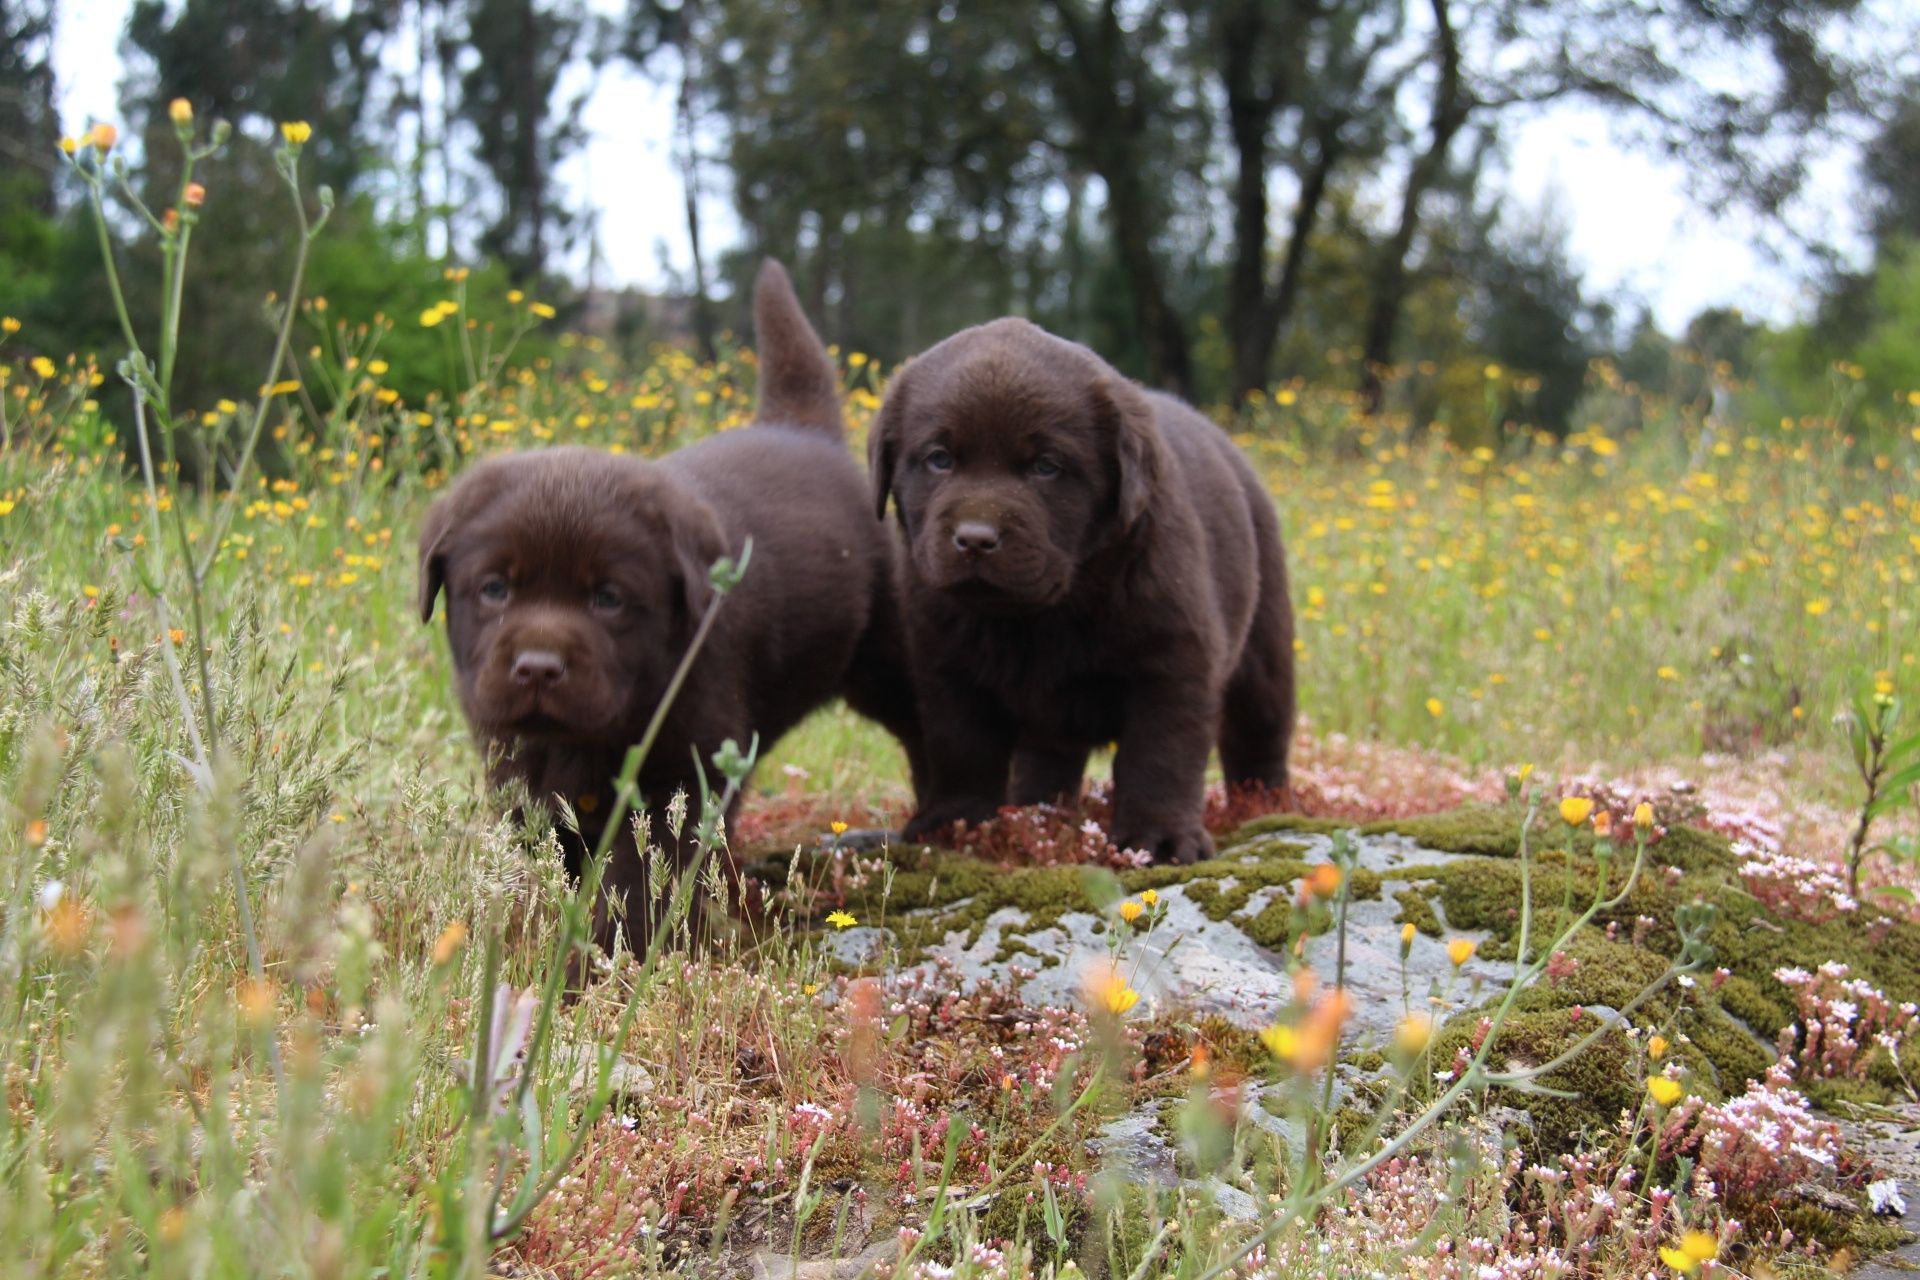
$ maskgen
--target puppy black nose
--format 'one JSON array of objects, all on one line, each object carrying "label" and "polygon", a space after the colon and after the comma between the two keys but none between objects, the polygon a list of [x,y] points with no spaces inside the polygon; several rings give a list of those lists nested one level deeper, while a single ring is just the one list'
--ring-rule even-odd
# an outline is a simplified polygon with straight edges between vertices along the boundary
[{"label": "puppy black nose", "polygon": [[994,526],[980,521],[963,521],[956,526],[953,533],[953,544],[962,553],[984,555],[996,551],[1000,544],[1000,533]]},{"label": "puppy black nose", "polygon": [[510,674],[515,684],[551,686],[559,682],[566,673],[566,663],[559,654],[543,650],[527,650],[516,655]]}]

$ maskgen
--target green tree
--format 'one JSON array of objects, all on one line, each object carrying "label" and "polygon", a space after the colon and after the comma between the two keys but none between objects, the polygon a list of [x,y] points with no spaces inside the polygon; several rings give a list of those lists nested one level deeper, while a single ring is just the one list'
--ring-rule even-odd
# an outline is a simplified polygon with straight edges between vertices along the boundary
[{"label": "green tree", "polygon": [[55,81],[51,57],[56,14],[52,3],[35,4],[29,0],[0,0],[0,218],[9,218],[18,210],[48,217],[56,210],[53,179],[60,127],[54,100]]},{"label": "green tree", "polygon": [[483,251],[504,261],[515,280],[525,282],[541,276],[575,220],[560,194],[555,174],[562,161],[585,141],[580,117],[584,95],[565,103],[555,101],[560,79],[570,64],[588,53],[586,16],[579,0],[468,0],[465,40],[475,59],[461,78],[460,115],[476,132],[479,156],[497,188],[498,210],[479,240]]}]

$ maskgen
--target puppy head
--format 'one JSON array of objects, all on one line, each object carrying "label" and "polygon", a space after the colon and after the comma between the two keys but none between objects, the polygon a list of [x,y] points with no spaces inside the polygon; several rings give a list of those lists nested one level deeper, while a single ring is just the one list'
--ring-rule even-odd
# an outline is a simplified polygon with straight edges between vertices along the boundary
[{"label": "puppy head", "polygon": [[891,492],[909,540],[913,570],[924,583],[984,611],[1018,613],[1051,606],[1071,591],[1078,569],[1097,551],[1137,531],[1146,520],[1165,467],[1163,447],[1143,393],[1089,351],[1020,320],[1002,320],[957,334],[915,360],[896,377],[870,433],[870,460],[880,516]]},{"label": "puppy head", "polygon": [[726,552],[724,538],[711,509],[651,464],[578,447],[490,458],[471,467],[428,511],[420,542],[420,608],[423,621],[431,620],[437,597],[445,591],[450,644],[462,707],[475,729],[490,738],[620,745],[651,713],[683,652],[711,591],[707,566]]}]

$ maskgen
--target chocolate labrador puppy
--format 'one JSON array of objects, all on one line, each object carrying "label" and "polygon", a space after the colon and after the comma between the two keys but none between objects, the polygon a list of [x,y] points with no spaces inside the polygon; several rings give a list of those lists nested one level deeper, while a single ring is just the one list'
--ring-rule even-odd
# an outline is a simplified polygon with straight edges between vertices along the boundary
[{"label": "chocolate labrador puppy", "polygon": [[1295,712],[1292,621],[1283,551],[1271,498],[1221,428],[1181,402],[1130,383],[1090,351],[1016,318],[961,331],[914,360],[895,378],[871,432],[869,451],[880,517],[892,492],[904,534],[903,599],[922,723],[929,729],[921,806],[905,832],[912,839],[991,817],[1001,805],[1077,798],[1090,749],[1115,741],[1113,841],[1165,861],[1190,862],[1212,851],[1202,820],[1207,755],[1217,740],[1228,784],[1284,788]]},{"label": "chocolate labrador puppy", "polygon": [[[835,367],[801,310],[783,268],[768,261],[754,291],[761,380],[756,420],[654,461],[571,446],[493,457],[472,465],[430,509],[420,539],[420,610],[428,621],[443,589],[459,699],[475,733],[489,752],[493,782],[523,781],[533,798],[564,797],[580,815],[581,834],[562,833],[575,873],[612,805],[612,781],[653,715],[712,598],[710,565],[753,544],[747,572],[725,601],[637,779],[658,843],[683,857],[660,814],[676,789],[696,795],[696,756],[703,766],[726,739],[768,746],[808,713],[837,695],[899,736],[916,762],[919,736],[892,584],[892,539],[874,524],[867,480],[846,447]],[[643,860],[624,831],[607,869],[607,889],[631,900],[627,934],[637,948],[646,935]]]}]

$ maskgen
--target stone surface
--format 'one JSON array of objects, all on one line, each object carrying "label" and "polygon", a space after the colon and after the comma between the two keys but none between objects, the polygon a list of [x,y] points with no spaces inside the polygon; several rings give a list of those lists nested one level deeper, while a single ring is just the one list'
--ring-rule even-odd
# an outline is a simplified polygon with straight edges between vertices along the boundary
[{"label": "stone surface", "polygon": [[[1158,890],[1166,914],[1150,934],[1129,940],[1122,953],[1121,969],[1149,1012],[1175,1008],[1197,1014],[1218,1014],[1247,1029],[1263,1028],[1290,997],[1292,984],[1282,957],[1252,940],[1242,928],[1287,889],[1264,885],[1228,920],[1211,920],[1181,884]],[[1411,882],[1389,878],[1380,899],[1351,901],[1346,936],[1346,980],[1355,1002],[1353,1033],[1360,1045],[1383,1043],[1408,1006],[1422,1007],[1432,987],[1450,988],[1455,1002],[1473,1000],[1475,988],[1492,988],[1509,980],[1513,966],[1476,955],[1456,977],[1447,952],[1446,940],[1457,935],[1480,940],[1484,935],[1450,929],[1439,939],[1416,933],[1404,970],[1400,961],[1400,907],[1392,895]],[[1011,979],[1014,968],[1035,971],[1020,984],[1021,994],[1032,1003],[1062,1005],[1078,1003],[1087,974],[1105,964],[1111,950],[1100,920],[1085,912],[1069,912],[1045,927],[1031,928],[1026,913],[1008,906],[988,916],[976,939],[957,929],[926,949],[926,955],[950,961],[966,979]],[[1355,837],[1359,866],[1388,878],[1405,868],[1441,866],[1460,860],[1458,855],[1425,849],[1401,835]],[[852,963],[883,951],[894,942],[890,930],[861,926],[832,933],[825,941],[835,958]],[[1287,854],[1311,865],[1329,860],[1333,845],[1330,836],[1289,833]],[[1330,980],[1338,944],[1331,932],[1313,940],[1310,960]],[[1268,841],[1257,840],[1221,856],[1257,859]],[[1222,891],[1236,887],[1230,876],[1219,881]]]}]

